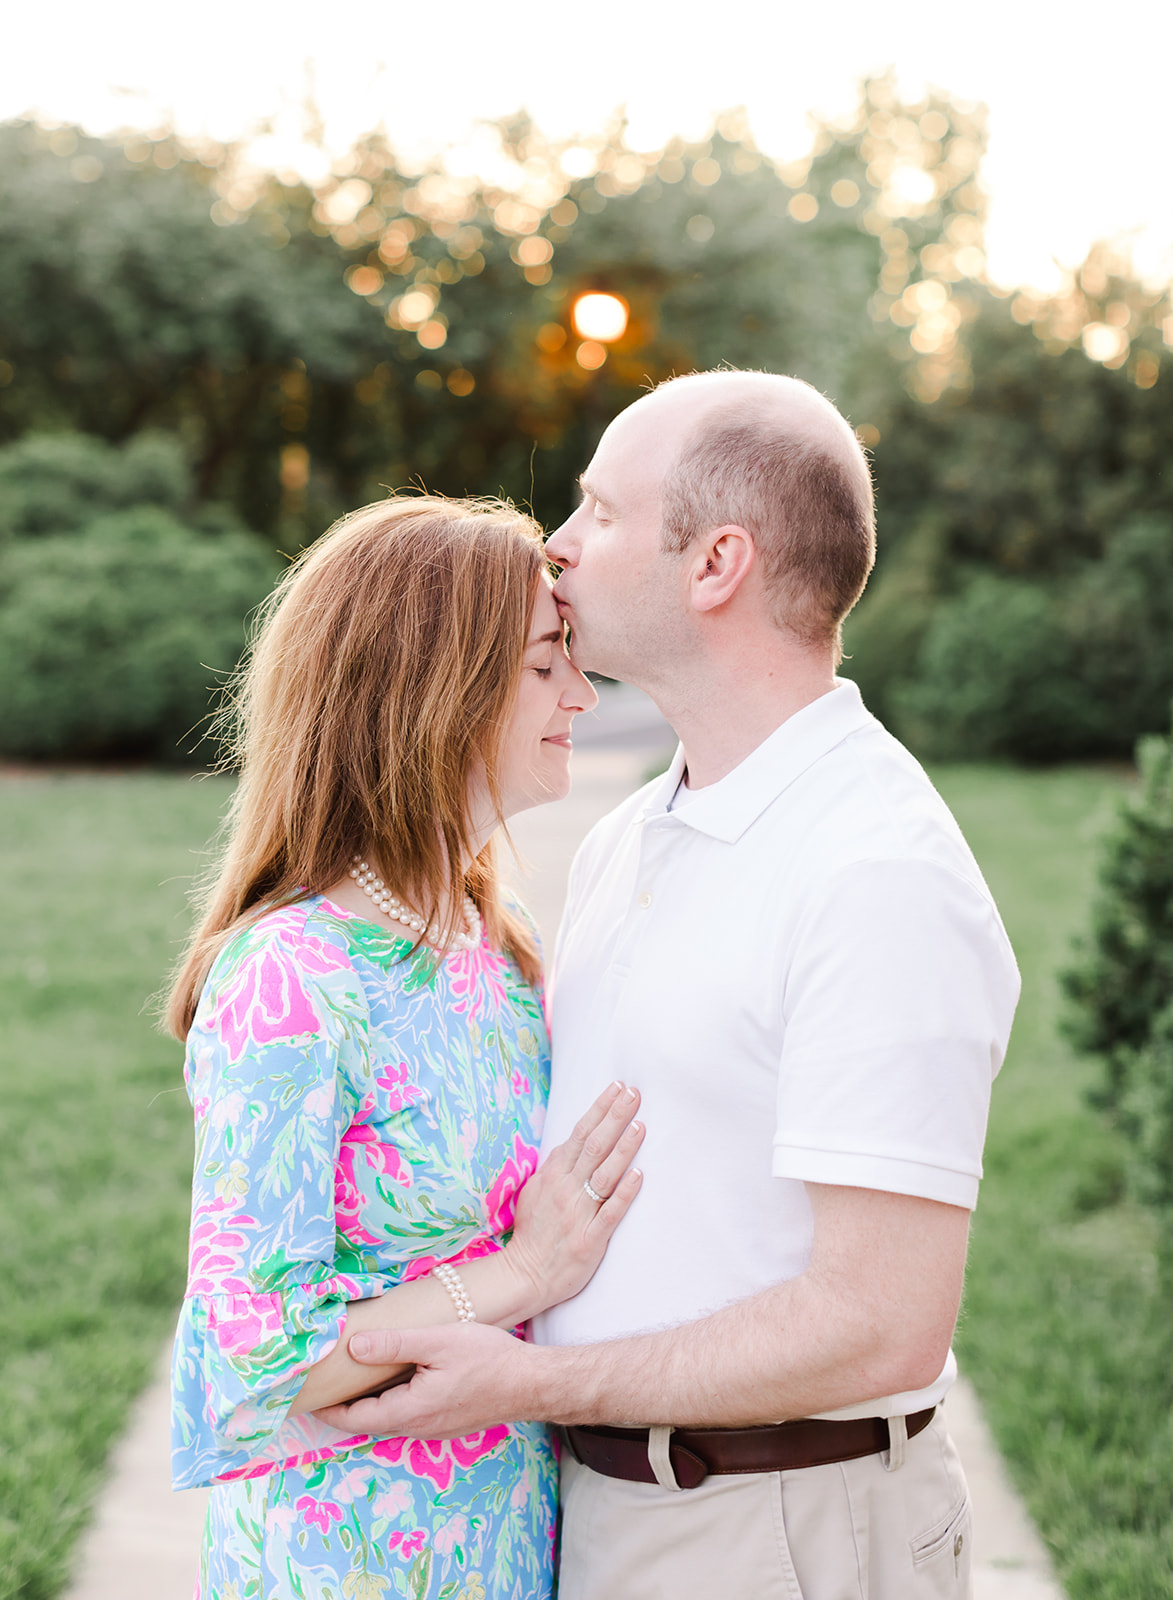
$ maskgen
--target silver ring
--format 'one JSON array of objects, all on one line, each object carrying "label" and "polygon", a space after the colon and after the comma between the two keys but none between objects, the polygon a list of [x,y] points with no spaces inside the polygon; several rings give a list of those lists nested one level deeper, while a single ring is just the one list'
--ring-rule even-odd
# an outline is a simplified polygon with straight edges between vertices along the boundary
[{"label": "silver ring", "polygon": [[592,1185],[589,1179],[584,1180],[583,1187],[588,1196],[595,1202],[600,1205],[605,1203],[606,1197],[598,1193]]}]

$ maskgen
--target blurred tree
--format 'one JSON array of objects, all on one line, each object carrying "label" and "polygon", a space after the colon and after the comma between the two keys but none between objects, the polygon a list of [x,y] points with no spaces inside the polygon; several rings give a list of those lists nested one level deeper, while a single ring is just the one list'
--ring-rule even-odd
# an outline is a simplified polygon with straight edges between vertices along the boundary
[{"label": "blurred tree", "polygon": [[[941,630],[970,625],[991,593],[1013,595],[1013,606],[1063,606],[1046,626],[1066,640],[1081,614],[1100,640],[1123,639],[1127,560],[1109,573],[1114,622],[1077,575],[1098,571],[1131,518],[1150,516],[1150,557],[1158,563],[1173,492],[1163,466],[1170,388],[1159,383],[1170,305],[1099,250],[1058,297],[1007,296],[984,284],[983,112],[938,94],[910,106],[886,76],[864,84],[857,114],[840,126],[813,125],[810,157],[779,168],[754,149],[740,113],[726,113],[708,140],[645,154],[628,148],[621,121],[584,147],[552,146],[523,116],[501,124],[493,183],[436,168],[409,172],[380,137],[365,138],[317,184],[248,169],[239,150],[135,136],[118,145],[20,122],[0,129],[0,439],[78,428],[116,443],[163,428],[180,440],[195,474],[182,502],[155,488],[145,498],[183,511],[221,500],[281,548],[293,552],[346,509],[413,481],[447,493],[508,493],[554,524],[570,509],[575,479],[610,416],[668,374],[727,363],[797,373],[837,401],[874,455],[882,538],[879,571],[848,631],[849,664],[878,712],[912,730],[940,725],[945,706],[910,690],[932,662],[964,662]],[[1133,693],[1104,646],[1086,683],[1111,713],[1083,720],[1051,748],[1117,749],[1150,721],[1169,670],[1156,619]],[[21,508],[20,472],[0,488],[0,529],[51,530],[105,470],[75,442],[51,504]],[[578,297],[593,290],[623,299],[627,328],[608,344],[582,340],[573,323]],[[992,728],[993,688],[983,700],[987,748],[1019,748],[1023,733]],[[1034,584],[1032,592],[969,588],[982,574]],[[939,686],[955,708],[971,691]],[[1017,681],[1008,658],[996,681]]]},{"label": "blurred tree", "polygon": [[[751,146],[742,117],[731,112],[710,140],[645,156],[628,150],[617,123],[569,178],[556,148],[522,118],[499,129],[511,188],[458,179],[441,169],[406,174],[381,138],[367,138],[316,187],[244,170],[237,151],[135,137],[120,146],[19,122],[0,129],[0,438],[62,425],[120,441],[146,426],[178,430],[193,454],[198,498],[230,498],[246,521],[289,546],[313,535],[343,508],[414,478],[447,492],[509,492],[555,519],[567,510],[571,485],[608,417],[663,375],[721,363],[758,365],[805,375],[851,411],[894,384],[893,356],[914,356],[900,329],[925,332],[899,298],[930,284],[937,321],[948,332],[959,318],[941,310],[960,271],[948,231],[975,201],[971,175],[981,151],[980,121],[938,99],[907,112],[886,79],[865,86],[858,117],[845,128],[815,127],[811,159],[780,172]],[[571,313],[578,294],[591,287],[623,296],[632,310],[626,333],[594,367],[581,361]]]}]

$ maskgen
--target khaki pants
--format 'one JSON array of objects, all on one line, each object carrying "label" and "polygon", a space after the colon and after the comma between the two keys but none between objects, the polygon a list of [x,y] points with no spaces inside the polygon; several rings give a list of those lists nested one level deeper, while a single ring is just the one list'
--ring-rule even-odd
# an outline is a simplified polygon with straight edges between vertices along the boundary
[{"label": "khaki pants", "polygon": [[699,1488],[679,1491],[604,1477],[574,1461],[564,1448],[562,1460],[563,1533],[559,1600],[894,1600],[970,1600],[970,1508],[965,1478],[939,1412],[928,1429],[892,1452],[843,1463],[775,1473],[711,1476]]}]

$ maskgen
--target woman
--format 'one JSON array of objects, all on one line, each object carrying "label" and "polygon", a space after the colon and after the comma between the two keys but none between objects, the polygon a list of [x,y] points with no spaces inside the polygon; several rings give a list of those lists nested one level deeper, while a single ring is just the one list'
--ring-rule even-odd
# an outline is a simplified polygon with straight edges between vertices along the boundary
[{"label": "woman", "polygon": [[349,1361],[345,1336],[364,1328],[478,1319],[511,1328],[587,1282],[640,1183],[629,1165],[642,1137],[634,1093],[614,1084],[534,1175],[549,1069],[533,928],[497,883],[490,837],[506,816],[568,792],[571,721],[596,695],[568,660],[536,525],[512,508],[424,498],[388,500],[343,519],[296,563],[274,596],[241,684],[240,775],[222,864],[171,999],[169,1023],[188,1044],[186,1075],[197,1127],[189,1285],[173,1359],[175,1486],[213,1482],[198,1594],[205,1600],[376,1600],[385,1594],[450,1600],[538,1600],[550,1593],[555,1471],[545,1427],[521,1422],[444,1443],[343,1436],[312,1412],[371,1388],[372,1372]]}]

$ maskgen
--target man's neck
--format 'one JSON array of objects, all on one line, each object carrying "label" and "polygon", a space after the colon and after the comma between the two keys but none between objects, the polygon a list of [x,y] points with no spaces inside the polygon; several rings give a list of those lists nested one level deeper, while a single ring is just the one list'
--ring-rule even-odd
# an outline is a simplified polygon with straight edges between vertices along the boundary
[{"label": "man's neck", "polygon": [[647,684],[647,691],[676,733],[685,749],[687,787],[700,788],[717,782],[740,764],[788,719],[834,688],[834,670],[827,654],[814,659],[803,655],[797,662],[771,663],[752,675],[742,670],[723,671],[712,666],[697,681]]}]

